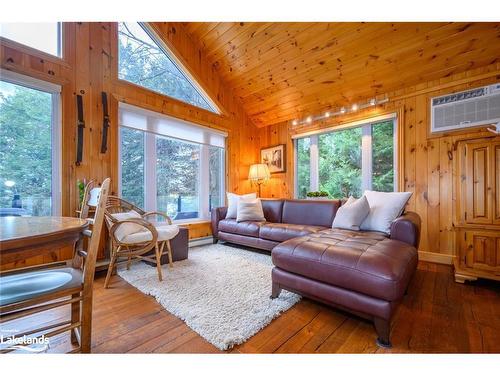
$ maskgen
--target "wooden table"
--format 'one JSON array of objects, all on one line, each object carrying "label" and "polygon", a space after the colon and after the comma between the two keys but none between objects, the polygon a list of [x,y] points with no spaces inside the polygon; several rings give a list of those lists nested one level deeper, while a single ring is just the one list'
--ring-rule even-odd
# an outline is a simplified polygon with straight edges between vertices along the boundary
[{"label": "wooden table", "polygon": [[82,233],[88,226],[88,222],[82,219],[70,217],[59,217],[52,216],[48,217],[0,217],[0,270],[5,270],[47,263],[67,260],[72,258],[74,249],[76,244],[82,237]]}]

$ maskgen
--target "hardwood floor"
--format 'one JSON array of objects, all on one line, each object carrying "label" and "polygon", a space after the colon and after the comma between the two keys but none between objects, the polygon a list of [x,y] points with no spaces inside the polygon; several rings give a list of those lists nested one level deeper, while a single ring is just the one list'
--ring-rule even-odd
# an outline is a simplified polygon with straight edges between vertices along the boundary
[{"label": "hardwood floor", "polygon": [[[483,280],[465,285],[454,283],[451,267],[429,263],[420,262],[417,272],[393,322],[392,335],[393,348],[389,350],[378,348],[375,343],[375,332],[371,323],[310,300],[304,299],[246,342],[232,349],[229,353],[432,353],[500,353],[500,283]],[[103,288],[104,277],[98,275],[95,284],[92,348],[93,353],[221,353],[176,317],[166,311],[151,297],[143,294],[117,276],[113,277],[109,290]],[[58,309],[17,323],[16,327],[64,319],[65,309]],[[66,352],[70,347],[69,335],[65,334],[52,340],[50,352]],[[12,324],[4,324],[3,328],[13,328]]]}]

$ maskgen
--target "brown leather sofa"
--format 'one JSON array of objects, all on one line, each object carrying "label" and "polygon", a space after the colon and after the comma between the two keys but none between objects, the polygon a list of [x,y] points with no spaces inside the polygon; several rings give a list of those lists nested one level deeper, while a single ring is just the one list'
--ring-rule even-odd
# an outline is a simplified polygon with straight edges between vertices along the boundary
[{"label": "brown leather sofa", "polygon": [[420,233],[420,217],[415,213],[407,212],[392,223],[390,235],[378,232],[340,230],[331,228],[334,217],[341,204],[340,200],[330,200],[326,201],[262,199],[263,210],[266,222],[238,222],[234,219],[225,219],[227,211],[226,206],[212,210],[212,230],[215,242],[220,240],[261,249],[272,250],[272,261],[275,266],[272,271],[272,298],[277,298],[282,289],[288,290],[350,312],[373,321],[378,335],[377,342],[380,346],[390,347],[390,322],[397,306],[402,299],[417,265],[418,258],[417,251]]}]

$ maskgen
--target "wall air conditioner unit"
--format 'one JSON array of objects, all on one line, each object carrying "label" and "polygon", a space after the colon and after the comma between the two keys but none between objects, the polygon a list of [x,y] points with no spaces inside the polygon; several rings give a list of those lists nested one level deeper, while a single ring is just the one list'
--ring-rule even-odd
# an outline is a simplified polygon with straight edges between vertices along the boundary
[{"label": "wall air conditioner unit", "polygon": [[431,98],[431,133],[468,128],[476,126],[493,124],[500,121],[500,83],[438,97]]}]

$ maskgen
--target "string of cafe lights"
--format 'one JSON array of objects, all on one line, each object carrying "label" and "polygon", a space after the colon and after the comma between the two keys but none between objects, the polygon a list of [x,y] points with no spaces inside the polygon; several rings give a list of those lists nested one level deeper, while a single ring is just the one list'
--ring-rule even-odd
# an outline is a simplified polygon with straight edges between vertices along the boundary
[{"label": "string of cafe lights", "polygon": [[303,119],[296,119],[292,121],[292,126],[297,126],[305,124],[310,124],[314,122],[326,119],[332,117],[343,115],[347,113],[350,113],[367,108],[372,107],[379,104],[384,104],[390,100],[386,98],[378,100],[373,98],[368,101],[368,102],[361,104],[354,103],[351,107],[341,107],[334,111],[328,111],[320,115],[313,116],[311,115]]}]

